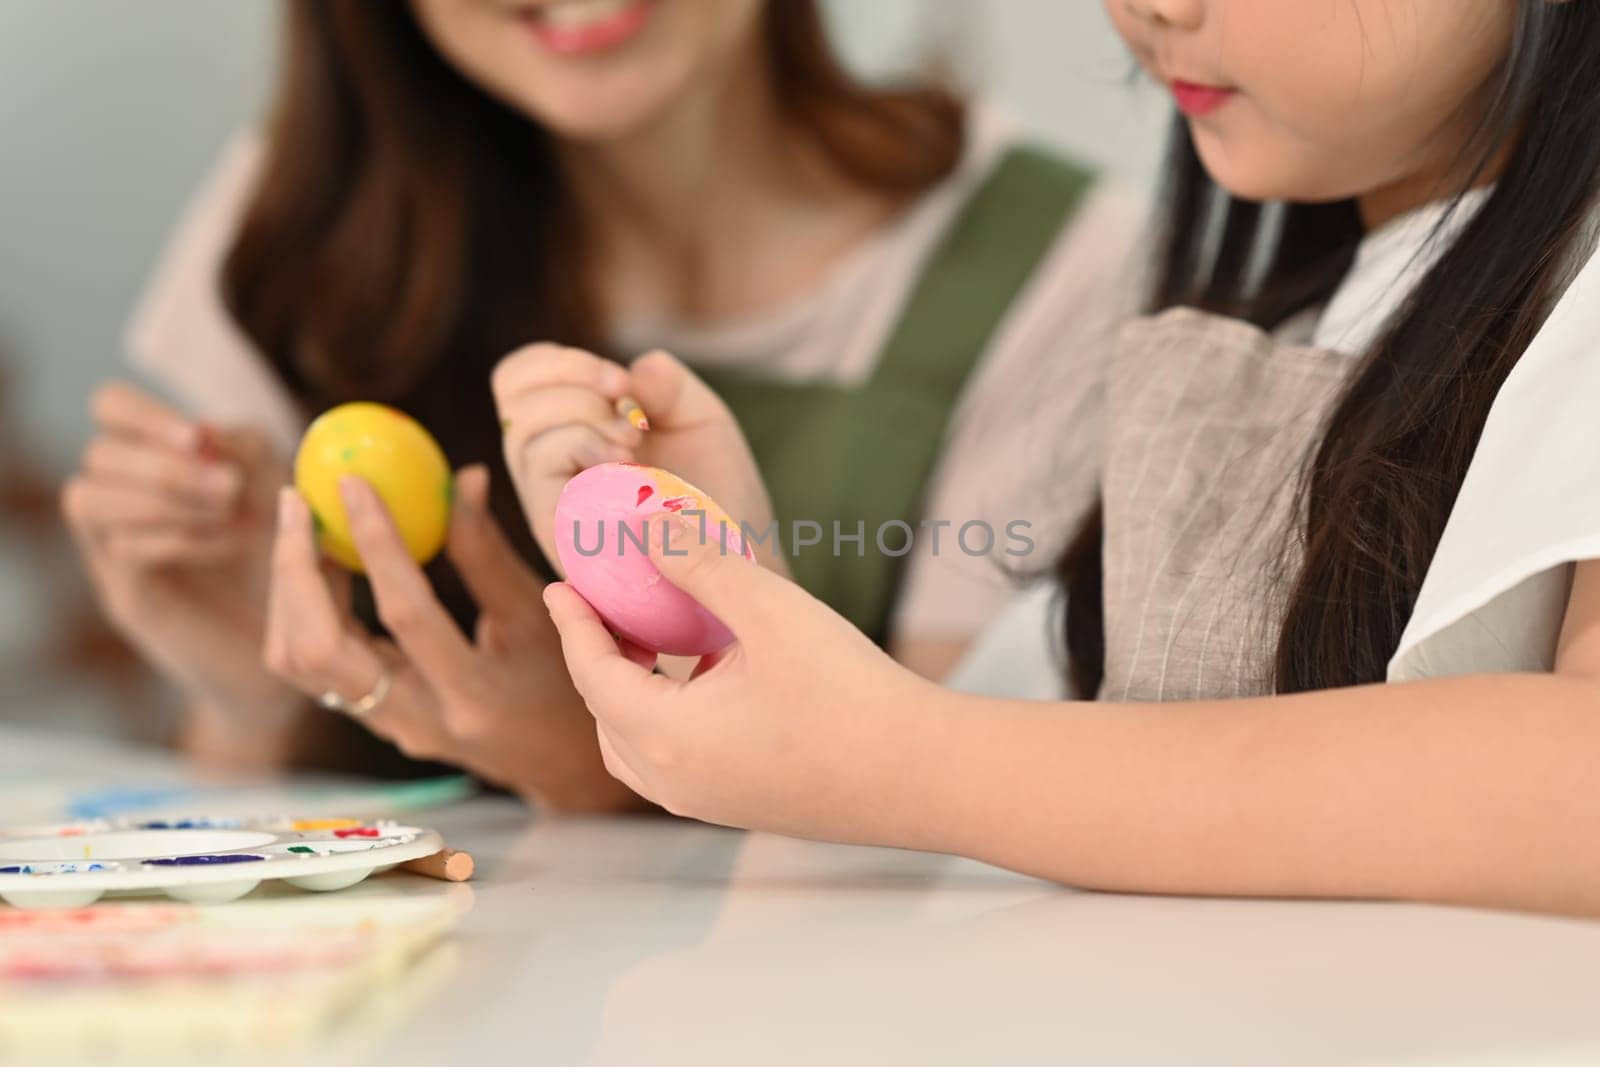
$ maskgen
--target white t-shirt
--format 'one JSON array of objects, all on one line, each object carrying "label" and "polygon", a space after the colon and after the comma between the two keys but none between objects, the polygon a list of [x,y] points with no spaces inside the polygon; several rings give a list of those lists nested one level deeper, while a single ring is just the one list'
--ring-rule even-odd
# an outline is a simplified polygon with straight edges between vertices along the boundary
[{"label": "white t-shirt", "polygon": [[[1101,366],[1113,329],[1136,305],[1133,248],[1144,231],[1145,203],[1112,183],[1099,182],[1055,241],[976,363],[949,425],[927,498],[927,517],[988,522],[998,532],[1014,519],[1030,522],[1038,546],[1028,559],[974,557],[918,537],[891,624],[896,635],[961,639],[975,634],[1016,592],[1007,563],[1021,569],[1046,566],[1093,498],[1098,467]],[[929,255],[1017,132],[993,112],[976,108],[965,156],[952,174],[835,267],[812,292],[761,317],[708,327],[670,322],[624,322],[612,329],[619,352],[663,347],[700,366],[728,365],[787,381],[858,383],[870,375]],[[266,429],[287,455],[306,421],[270,366],[232,322],[219,295],[220,270],[259,168],[262,144],[248,135],[231,143],[184,217],[133,319],[127,342],[133,363],[170,390],[196,414],[224,423],[253,423]]]},{"label": "white t-shirt", "polygon": [[[1591,255],[1600,226],[1592,227],[1582,254],[1588,259],[1496,397],[1463,484],[1387,676],[1393,681],[1474,673],[1545,671],[1552,667],[1575,562],[1600,555],[1600,435],[1594,432],[1596,406],[1600,404],[1600,255]],[[1311,344],[1353,356],[1370,348],[1417,284],[1486,201],[1490,191],[1476,189],[1451,212],[1448,203],[1427,204],[1366,236],[1350,271],[1314,325]],[[947,681],[953,688],[990,695],[1049,700],[1068,699],[1059,651],[1062,601],[1053,582],[1040,581],[1015,599],[980,636]]]}]

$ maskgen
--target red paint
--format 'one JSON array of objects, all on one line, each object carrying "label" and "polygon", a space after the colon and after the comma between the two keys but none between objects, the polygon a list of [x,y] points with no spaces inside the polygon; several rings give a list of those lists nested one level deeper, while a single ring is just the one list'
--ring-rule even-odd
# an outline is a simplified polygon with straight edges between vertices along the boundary
[{"label": "red paint", "polygon": [[377,827],[360,827],[354,828],[339,829],[332,831],[336,838],[342,839],[351,837],[374,838],[381,834]]},{"label": "red paint", "polygon": [[662,506],[665,510],[676,513],[691,507],[697,503],[696,498],[689,496],[680,496],[663,499]]},{"label": "red paint", "polygon": [[641,485],[637,492],[636,507],[643,504],[654,492],[653,488],[648,485]]},{"label": "red paint", "polygon": [[1178,80],[1172,82],[1170,87],[1179,108],[1185,115],[1194,118],[1204,117],[1218,111],[1233,99],[1237,94],[1236,90],[1222,87],[1206,85]]}]

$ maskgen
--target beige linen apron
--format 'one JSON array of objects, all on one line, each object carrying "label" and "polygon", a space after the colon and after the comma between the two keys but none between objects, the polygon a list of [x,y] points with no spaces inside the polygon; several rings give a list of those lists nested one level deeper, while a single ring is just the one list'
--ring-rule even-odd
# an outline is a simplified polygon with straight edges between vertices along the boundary
[{"label": "beige linen apron", "polygon": [[1349,356],[1283,340],[1303,331],[1291,325],[1274,336],[1244,322],[1180,308],[1129,324],[1120,335],[1109,373],[1103,478],[1106,671],[1100,697],[1120,701],[1176,701],[1258,695],[1272,691],[1272,663],[1283,606],[1284,576],[1293,574],[1301,553],[1297,482],[1333,402],[1355,362]]}]

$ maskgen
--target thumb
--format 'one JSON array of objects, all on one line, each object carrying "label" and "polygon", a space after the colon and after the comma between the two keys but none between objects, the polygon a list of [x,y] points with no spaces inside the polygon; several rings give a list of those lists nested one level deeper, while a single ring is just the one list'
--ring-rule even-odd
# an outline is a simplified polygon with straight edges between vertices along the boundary
[{"label": "thumb", "polygon": [[769,621],[801,608],[801,602],[811,598],[792,582],[765,569],[743,554],[744,542],[737,529],[724,530],[708,515],[702,519],[686,514],[667,513],[653,519],[649,525],[651,560],[670,583],[689,595],[721,620],[743,644],[758,635]]},{"label": "thumb", "polygon": [[629,366],[629,390],[648,416],[653,427],[660,429],[681,429],[709,421],[732,420],[728,410],[716,393],[679,360],[664,351],[656,350],[638,358]]}]

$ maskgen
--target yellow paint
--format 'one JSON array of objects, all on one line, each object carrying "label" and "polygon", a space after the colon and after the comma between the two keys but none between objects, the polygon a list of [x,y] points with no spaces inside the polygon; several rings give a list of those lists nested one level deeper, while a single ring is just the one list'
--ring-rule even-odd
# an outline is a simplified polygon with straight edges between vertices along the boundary
[{"label": "yellow paint", "polygon": [[325,819],[309,819],[295,820],[290,824],[293,831],[325,831],[362,826],[361,820],[349,818],[327,818]]},{"label": "yellow paint", "polygon": [[[644,501],[645,507],[675,498],[686,498],[689,502],[682,510],[693,510],[705,512],[702,529],[706,537],[715,541],[719,529],[725,528],[733,534],[742,536],[739,523],[707,494],[691,483],[670,472],[660,468],[649,468],[654,477],[655,487],[658,498]],[[746,544],[746,555],[752,552]]]},{"label": "yellow paint", "polygon": [[337,406],[314,421],[302,440],[295,462],[295,485],[313,512],[320,546],[327,555],[352,572],[365,573],[353,541],[338,487],[340,479],[350,474],[364,479],[385,503],[412,558],[423,564],[438,554],[447,536],[453,490],[450,467],[440,447],[421,425],[403,413],[382,404],[359,402]]}]

